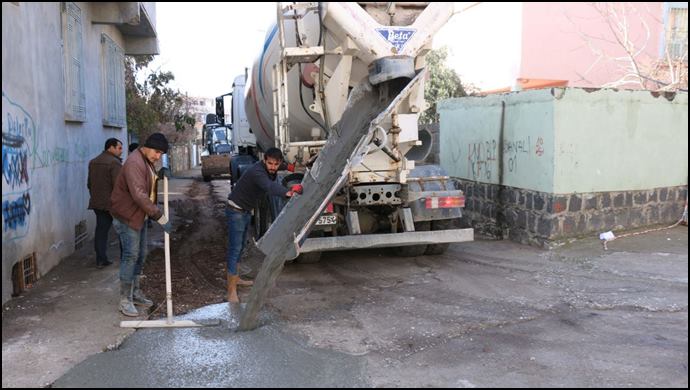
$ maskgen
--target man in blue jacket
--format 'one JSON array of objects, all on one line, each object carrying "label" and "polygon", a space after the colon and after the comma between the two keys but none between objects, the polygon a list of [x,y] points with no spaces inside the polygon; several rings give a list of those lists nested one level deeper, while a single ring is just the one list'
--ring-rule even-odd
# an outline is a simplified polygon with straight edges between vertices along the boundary
[{"label": "man in blue jacket", "polygon": [[243,174],[229,195],[226,211],[228,222],[229,247],[227,254],[227,298],[230,303],[240,303],[237,294],[237,286],[251,286],[254,282],[242,280],[238,274],[237,263],[244,247],[253,209],[256,207],[258,199],[265,195],[291,197],[295,193],[301,193],[303,188],[299,184],[292,186],[290,190],[277,182],[277,172],[283,160],[282,152],[276,148],[269,148],[264,155],[264,160],[256,163]]}]

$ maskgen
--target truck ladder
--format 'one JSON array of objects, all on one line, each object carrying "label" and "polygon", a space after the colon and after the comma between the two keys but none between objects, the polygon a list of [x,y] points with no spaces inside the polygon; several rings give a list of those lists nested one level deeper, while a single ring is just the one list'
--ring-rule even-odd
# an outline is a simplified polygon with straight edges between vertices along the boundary
[{"label": "truck ladder", "polygon": [[[290,69],[297,63],[314,63],[324,52],[323,46],[309,47],[286,47],[285,30],[285,21],[294,20],[297,24],[307,12],[318,10],[318,2],[303,2],[283,6],[280,2],[277,2],[277,23],[279,31],[280,61],[274,65],[272,71],[273,79],[273,102],[274,138],[275,146],[281,149],[286,155],[290,147],[289,130],[289,117],[287,75]],[[310,146],[323,145],[323,142],[318,142],[313,145],[309,141],[303,145]],[[293,10],[293,14],[288,13]]]}]

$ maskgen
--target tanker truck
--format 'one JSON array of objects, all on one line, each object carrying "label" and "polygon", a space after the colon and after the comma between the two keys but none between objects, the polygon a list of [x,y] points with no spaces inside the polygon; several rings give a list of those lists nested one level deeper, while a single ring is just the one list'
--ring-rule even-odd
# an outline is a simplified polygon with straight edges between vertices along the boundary
[{"label": "tanker truck", "polygon": [[[393,247],[398,255],[409,256],[444,253],[450,242],[473,241],[473,229],[455,229],[456,222],[462,215],[465,199],[464,194],[440,166],[416,164],[427,156],[431,148],[432,135],[418,128],[418,117],[428,106],[424,99],[425,56],[431,49],[432,37],[453,15],[453,3],[337,3],[277,3],[277,22],[269,30],[248,79],[243,103],[234,93],[233,104],[243,104],[250,129],[260,150],[276,147],[281,149],[289,166],[296,166],[295,172],[281,171],[280,178],[285,186],[298,183],[334,158],[332,151],[324,155],[320,153],[329,140],[351,130],[344,127],[345,119],[364,115],[350,102],[369,88],[375,88],[380,97],[392,103],[373,123],[364,146],[366,153],[352,161],[332,189],[324,189],[316,214],[294,236],[298,262],[317,262],[324,251],[376,247]],[[264,235],[287,202],[282,198],[259,199],[254,219],[258,237]]]}]

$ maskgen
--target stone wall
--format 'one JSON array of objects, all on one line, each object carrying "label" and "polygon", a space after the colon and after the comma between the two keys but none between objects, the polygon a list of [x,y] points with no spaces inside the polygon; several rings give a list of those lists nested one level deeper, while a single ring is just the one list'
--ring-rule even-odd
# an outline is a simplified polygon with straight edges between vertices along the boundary
[{"label": "stone wall", "polygon": [[569,237],[596,235],[602,232],[634,228],[647,225],[675,223],[682,215],[687,196],[687,186],[666,187],[640,191],[622,191],[570,194],[553,194],[499,185],[456,179],[458,185],[466,194],[465,220],[480,233],[494,237],[508,238],[518,242],[547,247],[557,240]]}]

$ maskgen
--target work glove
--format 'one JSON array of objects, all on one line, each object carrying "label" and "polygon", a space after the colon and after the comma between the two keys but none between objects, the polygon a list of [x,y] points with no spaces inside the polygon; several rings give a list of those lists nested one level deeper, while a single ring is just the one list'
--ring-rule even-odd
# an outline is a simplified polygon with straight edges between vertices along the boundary
[{"label": "work glove", "polygon": [[164,215],[156,221],[163,229],[166,233],[171,234],[172,232],[172,225],[170,220]]},{"label": "work glove", "polygon": [[163,180],[164,177],[167,177],[169,180],[172,177],[170,169],[165,167],[163,167],[158,171],[157,176],[159,180]]},{"label": "work glove", "polygon": [[290,190],[294,193],[302,194],[303,190],[303,186],[300,184],[296,184],[291,186]]}]

